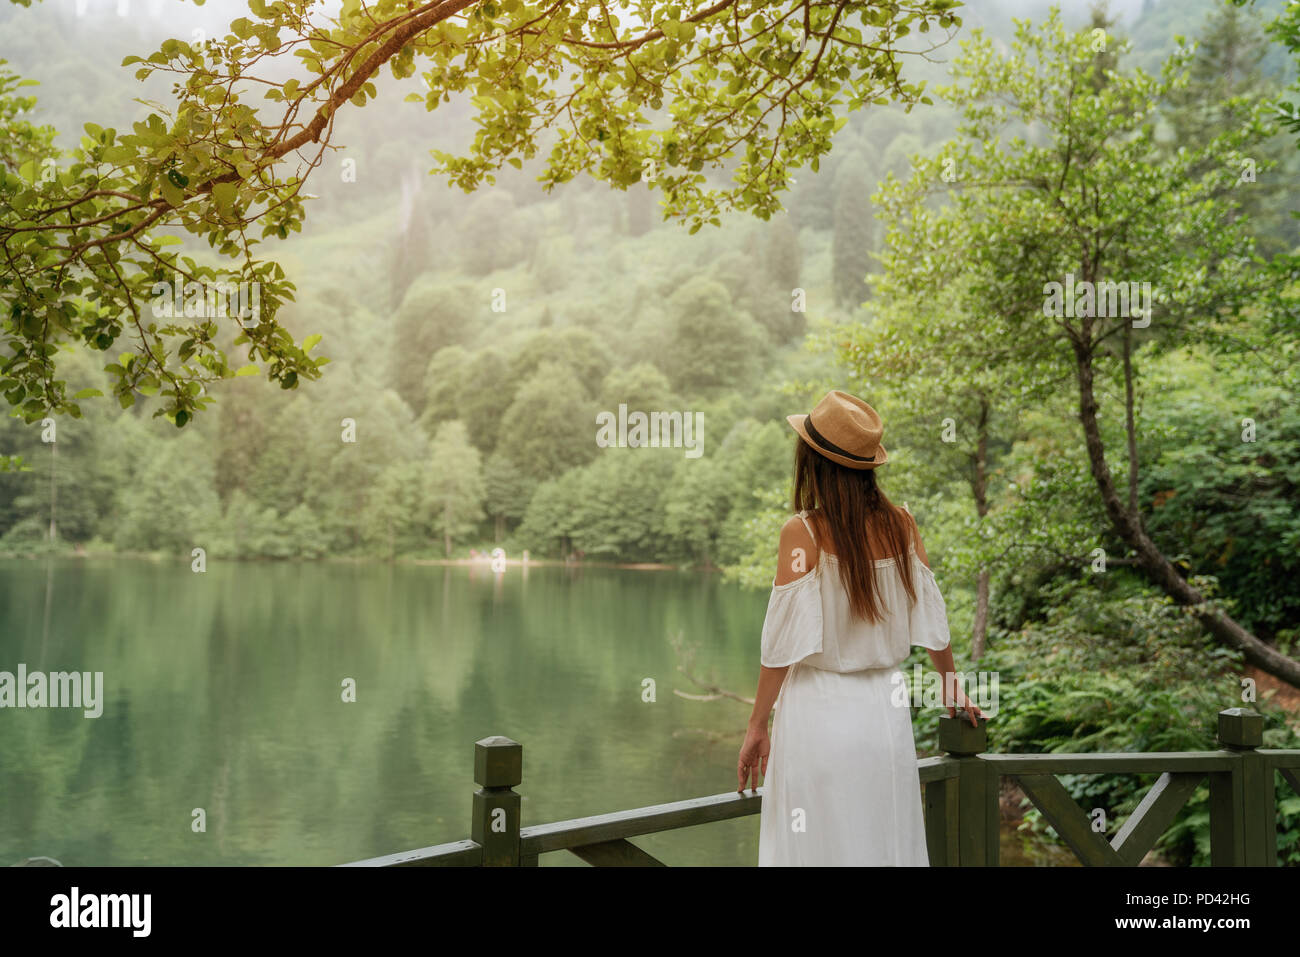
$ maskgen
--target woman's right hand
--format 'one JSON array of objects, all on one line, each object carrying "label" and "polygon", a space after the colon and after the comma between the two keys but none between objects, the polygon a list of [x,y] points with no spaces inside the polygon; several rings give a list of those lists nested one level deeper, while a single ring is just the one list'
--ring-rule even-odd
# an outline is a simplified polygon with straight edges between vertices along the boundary
[{"label": "woman's right hand", "polygon": [[[944,703],[949,717],[955,717],[957,707],[966,711],[967,718],[973,727],[978,727],[978,719],[985,717],[981,709],[971,701],[965,693],[957,689],[956,681],[945,681],[943,693]],[[949,675],[945,677],[953,677]]]},{"label": "woman's right hand", "polygon": [[739,753],[738,762],[738,792],[743,793],[748,780],[751,791],[758,787],[760,774],[765,775],[770,749],[769,735],[765,722],[762,726],[750,725]]},{"label": "woman's right hand", "polygon": [[[968,719],[973,727],[978,727],[978,719],[985,717],[980,708],[963,695],[966,704],[960,706],[966,711]],[[955,717],[955,707],[950,704],[947,707],[947,711],[950,717]]]}]

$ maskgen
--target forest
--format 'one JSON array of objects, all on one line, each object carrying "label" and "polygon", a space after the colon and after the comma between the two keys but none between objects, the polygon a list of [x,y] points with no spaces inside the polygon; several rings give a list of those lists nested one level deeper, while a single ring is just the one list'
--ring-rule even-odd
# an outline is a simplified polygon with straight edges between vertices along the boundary
[{"label": "forest", "polygon": [[[1266,747],[1297,747],[1293,708],[1300,682],[1300,219],[1295,58],[1282,2],[1164,1],[1088,6],[972,0],[953,39],[907,69],[926,84],[927,104],[877,103],[846,114],[829,151],[791,177],[776,208],[755,216],[694,206],[684,218],[643,182],[605,183],[580,175],[552,187],[536,159],[477,183],[469,164],[429,177],[430,150],[466,149],[476,135],[473,109],[454,99],[428,115],[399,78],[369,96],[382,102],[338,115],[336,142],[308,183],[307,224],[287,223],[271,254],[287,279],[275,317],[297,345],[282,354],[222,331],[233,362],[194,405],[166,404],[159,384],[123,391],[129,357],[86,341],[61,344],[57,368],[73,401],[53,413],[12,370],[0,382],[16,412],[0,422],[0,554],[122,556],[263,561],[457,560],[498,547],[539,560],[670,564],[763,590],[772,582],[778,530],[789,515],[793,438],[783,419],[835,387],[866,397],[883,414],[890,457],[881,486],[915,514],[946,596],[959,657],[1002,675],[1004,719],[989,732],[999,750],[1185,750],[1210,746],[1209,715],[1245,701],[1269,716]],[[0,9],[5,49],[0,98],[6,121],[70,150],[88,119],[123,130],[149,113],[134,97],[164,96],[165,76],[139,81],[115,64],[171,36],[168,26],[50,7]],[[693,415],[702,455],[676,447],[604,447],[598,423],[620,409]],[[1049,308],[1048,284],[1145,282],[1150,303],[1132,314]],[[1208,807],[1195,797],[1163,845],[1174,861],[1206,861]],[[1132,808],[1140,782],[1109,776],[1072,782],[1072,793]],[[1300,862],[1300,797],[1278,798],[1293,865]],[[21,318],[7,319],[6,347],[17,356]],[[0,145],[7,176],[18,176],[14,142]],[[194,244],[199,262],[216,262],[223,250]],[[934,738],[932,716],[918,716],[918,740]]]}]

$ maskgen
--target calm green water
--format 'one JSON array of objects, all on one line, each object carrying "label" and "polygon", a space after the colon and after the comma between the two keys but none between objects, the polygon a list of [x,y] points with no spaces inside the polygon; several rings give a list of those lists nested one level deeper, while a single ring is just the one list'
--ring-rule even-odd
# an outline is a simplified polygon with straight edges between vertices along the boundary
[{"label": "calm green water", "polygon": [[[678,634],[696,645],[695,671],[751,694],[766,595],[723,585],[713,576],[613,569],[511,568],[499,578],[485,568],[332,564],[211,564],[203,575],[178,562],[0,561],[0,671],[103,671],[106,701],[98,720],[72,710],[0,709],[0,865],[42,854],[69,864],[333,864],[468,836],[474,740],[497,733],[524,744],[524,823],[535,823],[716,793],[734,787],[734,761],[749,707],[733,701],[693,702],[672,693],[697,690],[679,675],[670,638]],[[757,817],[643,841],[675,863],[753,864],[757,854]],[[191,811],[206,809],[207,833],[191,831]],[[343,679],[356,679],[357,703],[342,702]],[[657,682],[656,702],[642,702],[642,681]]]},{"label": "calm green water", "polygon": [[[68,864],[333,864],[468,837],[474,740],[501,733],[524,744],[523,816],[525,825],[718,793],[734,788],[734,764],[749,708],[733,700],[689,701],[672,692],[699,690],[678,674],[674,635],[694,648],[693,672],[730,689],[752,694],[766,594],[723,584],[716,577],[663,571],[510,567],[500,578],[485,568],[385,565],[212,563],[203,575],[184,564],[121,560],[0,561],[0,670],[104,672],[103,716],[87,720],[79,710],[0,709],[0,865],[46,855]],[[757,859],[758,818],[750,818],[638,839],[646,850],[672,864],[752,865]],[[206,833],[191,830],[193,809],[206,810]],[[355,679],[357,702],[342,701],[342,682]],[[645,678],[657,682],[655,703],[642,701]],[[543,864],[579,863],[571,855],[553,854]]]}]

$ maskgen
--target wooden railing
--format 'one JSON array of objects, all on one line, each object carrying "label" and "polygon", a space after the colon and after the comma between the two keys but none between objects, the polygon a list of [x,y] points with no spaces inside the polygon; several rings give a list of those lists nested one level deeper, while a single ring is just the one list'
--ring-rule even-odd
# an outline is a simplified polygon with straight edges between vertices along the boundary
[{"label": "wooden railing", "polygon": [[[1300,750],[1261,750],[1263,716],[1238,707],[1218,713],[1219,750],[1198,752],[1038,754],[987,754],[986,720],[973,727],[963,713],[940,717],[939,744],[945,755],[919,760],[930,862],[935,866],[986,866],[999,864],[999,792],[1002,777],[1012,778],[1084,865],[1138,865],[1189,799],[1207,779],[1210,803],[1212,866],[1277,865],[1275,772],[1300,795]],[[663,866],[631,841],[634,837],[760,813],[763,788],[744,794],[734,792],[548,824],[521,827],[521,797],[513,789],[522,782],[522,746],[506,737],[489,737],[476,743],[471,838],[356,862],[344,866],[537,866],[540,854],[565,850],[596,866]],[[1054,775],[1063,773],[1157,774],[1158,778],[1112,839],[1106,839]]]}]

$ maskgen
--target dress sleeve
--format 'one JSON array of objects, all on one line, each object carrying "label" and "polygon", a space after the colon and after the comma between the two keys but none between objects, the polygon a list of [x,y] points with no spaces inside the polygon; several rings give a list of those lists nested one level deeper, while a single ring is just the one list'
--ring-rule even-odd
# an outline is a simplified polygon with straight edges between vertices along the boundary
[{"label": "dress sleeve", "polygon": [[761,665],[774,668],[785,667],[823,650],[823,619],[818,574],[814,571],[797,580],[783,585],[773,585],[762,632],[761,647]]},{"label": "dress sleeve", "polygon": [[913,568],[916,573],[915,579],[917,596],[910,615],[910,644],[935,651],[941,651],[950,646],[950,633],[946,610],[946,605],[931,569],[914,556]]}]

